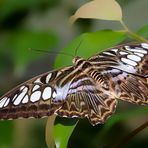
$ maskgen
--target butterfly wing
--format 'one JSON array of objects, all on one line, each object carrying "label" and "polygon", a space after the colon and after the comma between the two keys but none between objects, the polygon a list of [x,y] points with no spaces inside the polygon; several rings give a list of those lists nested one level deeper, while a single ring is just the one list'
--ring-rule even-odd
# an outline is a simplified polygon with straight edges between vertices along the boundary
[{"label": "butterfly wing", "polygon": [[6,94],[0,98],[0,119],[15,119],[21,117],[25,118],[32,117],[38,118],[51,115],[55,113],[63,117],[87,117],[90,121],[93,126],[99,123],[103,123],[115,110],[117,102],[115,98],[119,98],[131,102],[141,104],[148,104],[148,54],[148,44],[142,43],[143,44],[134,45],[120,46],[116,48],[107,50],[99,54],[88,59],[87,63],[89,62],[89,67],[83,65],[85,63],[83,62],[79,65],[68,67],[58,70],[52,71],[34,78],[22,84]]},{"label": "butterfly wing", "polygon": [[73,67],[67,67],[65,68],[49,72],[36,77],[18,86],[0,98],[0,119],[14,119],[22,117],[23,118],[33,117],[38,118],[45,116],[48,116],[52,114],[61,107],[61,105],[63,102],[66,96],[66,91],[68,91],[68,86],[69,84],[62,88],[62,89],[58,87],[60,85],[58,81],[58,80],[63,78],[67,76],[73,69]]},{"label": "butterfly wing", "polygon": [[129,73],[140,76],[147,77],[148,77],[148,44],[146,43],[143,43],[139,44],[130,44],[122,45],[112,48],[110,48],[88,59],[96,68],[100,70],[103,69],[114,68],[119,69],[128,73]]},{"label": "butterfly wing", "polygon": [[119,75],[116,82],[118,83],[117,86],[118,84],[118,89],[120,89],[120,95],[118,94],[119,95],[119,99],[127,101],[133,103],[145,105],[148,105],[148,79],[146,78],[137,77],[137,76],[129,74],[123,73]]},{"label": "butterfly wing", "polygon": [[[63,69],[55,71],[49,72],[34,78],[22,84],[9,92],[3,96],[0,100],[0,119],[14,119],[22,117],[23,118],[27,118],[31,117],[40,118],[44,116],[49,116],[55,113],[63,117],[77,117],[82,118],[87,117],[93,126],[99,123],[103,123],[115,110],[117,102],[115,99],[98,89],[95,82],[92,78],[80,71],[75,70],[75,67],[68,67]],[[73,75],[73,71],[77,73],[77,76]]]},{"label": "butterfly wing", "polygon": [[89,60],[95,67],[99,72],[100,70],[102,75],[106,75],[107,76],[110,83],[110,90],[115,92],[117,98],[130,102],[140,104],[144,104],[148,105],[148,44],[146,43],[142,43],[140,44],[124,45],[109,49],[95,56],[90,58]]},{"label": "butterfly wing", "polygon": [[70,86],[66,100],[60,109],[56,112],[59,116],[70,117],[77,117],[82,118],[87,117],[92,125],[95,125],[100,123],[104,123],[114,112],[116,108],[117,102],[114,96],[109,95],[106,93],[102,91],[97,87],[96,83],[89,75],[85,74],[83,72],[74,78]]}]

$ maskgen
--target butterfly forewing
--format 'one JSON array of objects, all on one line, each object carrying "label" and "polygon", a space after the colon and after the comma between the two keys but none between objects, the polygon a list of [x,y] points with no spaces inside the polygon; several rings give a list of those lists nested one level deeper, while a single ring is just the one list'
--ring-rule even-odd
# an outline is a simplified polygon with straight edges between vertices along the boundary
[{"label": "butterfly forewing", "polygon": [[108,49],[92,57],[87,60],[77,57],[73,60],[75,65],[46,73],[36,77],[20,85],[1,97],[0,102],[0,119],[15,119],[21,117],[25,118],[32,117],[39,118],[44,116],[48,116],[54,114],[64,117],[77,117],[82,118],[87,117],[93,126],[99,123],[103,123],[107,119],[113,114],[116,108],[117,103],[117,99],[119,99],[138,104],[148,105],[148,43],[142,43],[140,44],[129,44],[123,45]]},{"label": "butterfly forewing", "polygon": [[96,66],[96,68],[101,69],[107,69],[110,67],[114,68],[119,69],[128,73],[135,74],[140,76],[147,77],[148,75],[148,44],[146,43],[143,43],[139,44],[129,44],[117,46],[113,48],[108,49],[103,52],[88,59],[92,64]]},{"label": "butterfly forewing", "polygon": [[[67,71],[66,75],[74,68],[68,67],[65,68],[43,74],[32,79],[18,86],[0,98],[0,119],[15,119],[20,117],[25,118],[31,117],[40,118],[44,116],[48,116],[52,114],[58,109],[60,108],[62,103],[65,98],[60,97],[58,90],[60,91],[60,87],[59,90],[58,87],[57,80],[64,76],[63,72],[61,71]],[[65,95],[61,94],[62,96],[63,97]]]}]

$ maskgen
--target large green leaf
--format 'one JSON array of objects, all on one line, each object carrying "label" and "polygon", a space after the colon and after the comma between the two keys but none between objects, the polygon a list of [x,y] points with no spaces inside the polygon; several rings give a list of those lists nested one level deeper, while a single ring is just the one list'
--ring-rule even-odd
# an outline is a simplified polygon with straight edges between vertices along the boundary
[{"label": "large green leaf", "polygon": [[54,127],[54,123],[55,121],[56,115],[51,115],[53,116],[48,117],[48,120],[46,126],[46,144],[47,144],[49,148],[54,148],[56,144],[56,146],[57,148],[59,147],[64,148],[68,147],[67,146],[68,141],[67,141],[71,135],[76,125],[76,123],[79,121],[76,119],[66,119],[66,118],[61,120],[57,120],[61,118],[57,117],[56,122]]},{"label": "large green leaf", "polygon": [[[78,55],[76,56],[81,56],[85,58],[86,58],[106,48],[111,47],[122,42],[125,38],[125,34],[121,32],[117,32],[109,30],[105,30],[103,31],[99,31],[91,33],[85,33],[81,35],[78,37],[73,41],[65,48],[61,51],[63,52],[71,54],[75,56]],[[77,122],[75,121],[73,124],[69,125],[59,123],[55,125],[54,129],[54,133],[55,141],[56,145],[58,145],[58,148],[66,148],[68,143],[68,141],[75,127]],[[65,56],[61,55],[58,55],[57,59],[56,57],[55,67],[58,67],[67,65],[71,63],[72,57]],[[75,51],[77,50],[77,54],[75,55]],[[70,118],[69,120],[71,121]]]},{"label": "large green leaf", "polygon": [[1,132],[0,137],[0,147],[3,148],[11,148],[13,141],[13,131],[14,129],[13,122],[9,121],[1,121],[0,124],[0,134]]},{"label": "large green leaf", "polygon": [[54,128],[54,135],[55,143],[57,148],[59,147],[60,148],[66,148],[68,143],[68,141],[72,133],[78,122],[78,120],[76,119],[61,119],[65,122],[60,122],[55,125]]},{"label": "large green leaf", "polygon": [[144,26],[138,30],[137,34],[143,36],[143,37],[148,38],[148,25],[146,25]]},{"label": "large green leaf", "polygon": [[118,113],[114,114],[114,117],[113,115],[105,125],[104,128],[109,128],[115,123],[119,121],[126,120],[132,118],[136,117],[134,116],[137,115],[135,116],[142,115],[146,115],[148,112],[148,108],[145,106],[138,106],[137,108],[133,109],[120,113]]},{"label": "large green leaf", "polygon": [[[81,35],[72,41],[67,47],[62,50],[62,52],[71,54],[74,56],[79,56],[86,58],[97,53],[106,48],[108,48],[118,44],[122,42],[125,38],[125,33],[121,32],[117,32],[110,30],[105,30],[101,31],[85,33]],[[65,55],[61,55],[59,54],[56,59],[55,64],[56,69],[57,67],[66,66],[71,63],[72,59],[72,57]],[[77,51],[76,55],[75,54],[75,53],[76,49]]]}]

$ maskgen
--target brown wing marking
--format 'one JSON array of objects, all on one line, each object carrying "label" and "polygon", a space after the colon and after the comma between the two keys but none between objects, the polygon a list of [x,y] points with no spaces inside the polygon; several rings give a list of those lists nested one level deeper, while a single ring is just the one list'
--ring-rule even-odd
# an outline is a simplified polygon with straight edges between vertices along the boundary
[{"label": "brown wing marking", "polygon": [[113,69],[109,71],[108,71],[103,75],[106,75],[108,77],[109,81],[110,89],[115,95],[117,99],[122,99],[120,100],[127,101],[133,103],[145,105],[148,105],[148,78],[141,77],[136,75],[130,74],[120,70]]},{"label": "brown wing marking", "polygon": [[148,105],[148,79],[146,78],[144,78],[132,75],[129,74],[125,80],[121,81],[121,84],[119,86],[121,90],[121,97],[120,95],[119,99],[127,101],[133,103],[139,104]]},{"label": "brown wing marking", "polygon": [[111,96],[109,96],[98,90],[92,81],[92,79],[88,78],[85,74],[85,78],[87,78],[87,79],[74,83],[78,83],[76,85],[72,84],[65,102],[62,106],[56,113],[60,116],[65,117],[70,117],[68,118],[74,117],[78,117],[82,118],[87,117],[92,125],[95,125],[100,123],[104,123],[114,112],[116,108],[117,102],[114,98],[111,98]]},{"label": "brown wing marking", "polygon": [[[57,102],[54,96],[55,93],[57,93],[55,87],[57,79],[60,79],[60,77],[64,77],[65,73],[62,71],[66,70],[66,75],[71,72],[71,70],[74,68],[70,67],[65,67],[65,68],[53,71],[43,74],[31,79],[20,85],[15,88],[4,95],[0,98],[0,120],[4,119],[8,119],[27,118],[32,117],[36,118],[40,118],[46,116],[52,115],[56,110],[60,108],[63,102],[63,100],[58,100]],[[37,94],[35,96],[34,92],[35,93]],[[46,88],[48,88],[48,92]],[[34,93],[34,97],[32,96]]]}]

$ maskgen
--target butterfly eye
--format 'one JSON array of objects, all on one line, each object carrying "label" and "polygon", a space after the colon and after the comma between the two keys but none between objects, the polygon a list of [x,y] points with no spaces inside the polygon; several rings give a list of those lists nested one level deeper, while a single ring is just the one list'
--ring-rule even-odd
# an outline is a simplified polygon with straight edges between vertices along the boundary
[{"label": "butterfly eye", "polygon": [[82,58],[77,56],[78,57],[73,58],[72,62],[74,63],[72,64],[79,65],[84,61],[86,61]]},{"label": "butterfly eye", "polygon": [[72,61],[73,64],[76,64],[79,59],[81,58],[77,56],[78,57],[74,57]]}]

